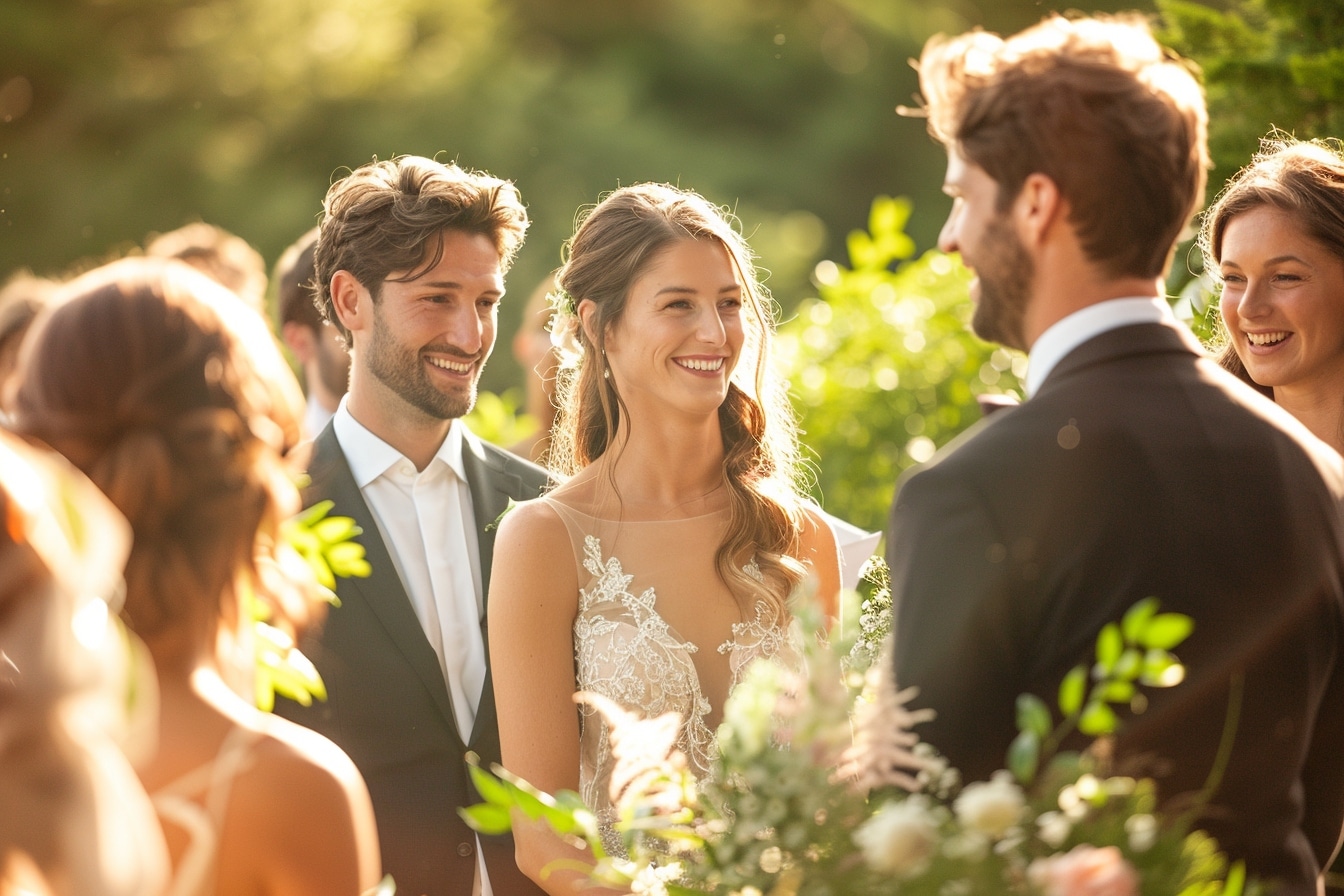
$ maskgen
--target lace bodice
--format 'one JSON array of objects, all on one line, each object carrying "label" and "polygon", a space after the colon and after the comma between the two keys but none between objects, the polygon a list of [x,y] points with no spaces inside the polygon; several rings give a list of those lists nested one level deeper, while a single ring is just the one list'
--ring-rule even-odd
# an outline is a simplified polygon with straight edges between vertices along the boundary
[{"label": "lace bodice", "polygon": [[[569,529],[580,570],[579,604],[573,630],[577,686],[581,690],[599,693],[626,709],[648,717],[676,711],[682,718],[677,743],[697,777],[708,775],[718,751],[711,723],[724,709],[708,700],[697,661],[702,647],[682,636],[660,613],[660,593],[669,599],[697,601],[732,600],[713,568],[713,556],[727,522],[727,511],[685,520],[617,523],[591,517],[551,500]],[[722,642],[706,647],[726,659],[727,691],[736,685],[749,662],[761,656],[795,665],[799,655],[764,603],[757,604],[753,618],[726,626]],[[602,823],[609,853],[620,855],[624,851],[609,826],[616,819],[608,792],[613,763],[606,725],[592,706],[581,709],[580,746],[580,793]],[[744,569],[760,579],[753,562]]]}]

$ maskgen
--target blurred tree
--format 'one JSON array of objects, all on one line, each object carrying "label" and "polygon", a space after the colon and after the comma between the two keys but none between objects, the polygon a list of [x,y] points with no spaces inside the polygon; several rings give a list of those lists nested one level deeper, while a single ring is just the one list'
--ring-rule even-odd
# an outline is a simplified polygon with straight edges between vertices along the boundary
[{"label": "blurred tree", "polygon": [[[513,296],[523,296],[559,261],[561,241],[571,233],[576,209],[622,183],[651,179],[675,182],[736,208],[785,308],[812,291],[807,280],[816,260],[841,252],[844,234],[878,192],[900,193],[934,210],[943,158],[918,125],[898,118],[892,108],[912,100],[916,80],[908,62],[932,31],[959,31],[977,22],[1002,31],[1023,26],[1042,14],[1034,0],[891,0],[569,0],[105,0],[6,0],[0,6],[0,276],[23,265],[48,274],[139,246],[147,234],[200,218],[244,236],[270,261],[314,221],[327,185],[347,167],[396,153],[438,154],[518,181],[535,223],[511,279]],[[500,390],[522,376],[502,351],[486,370],[486,388]],[[938,215],[910,224],[917,245],[933,243]],[[505,302],[500,334],[513,332],[522,302]]]},{"label": "blurred tree", "polygon": [[936,450],[981,416],[976,396],[991,392],[1020,396],[1019,377],[1025,374],[1025,357],[981,341],[969,331],[968,273],[957,257],[932,250],[915,259],[915,243],[904,231],[912,209],[909,200],[880,197],[872,203],[868,230],[849,234],[850,268],[823,261],[816,269],[817,298],[803,301],[796,317],[780,328],[779,361],[789,373],[807,447],[816,457],[818,498],[829,512],[871,531],[884,528],[897,476],[904,468],[928,460]]},{"label": "blurred tree", "polygon": [[1335,0],[1226,0],[1216,7],[1187,0],[1158,0],[1157,5],[1165,24],[1162,41],[1200,64],[1206,86],[1210,117],[1210,146],[1215,166],[1210,178],[1210,194],[1216,194],[1232,174],[1248,161],[1258,147],[1259,139],[1275,126],[1304,139],[1344,135],[1344,5]]},{"label": "blurred tree", "polygon": [[[1163,42],[1201,66],[1209,107],[1211,153],[1214,165],[1209,177],[1208,196],[1212,199],[1257,150],[1262,137],[1276,127],[1303,139],[1344,135],[1344,6],[1336,0],[1225,0],[1216,6],[1184,0],[1156,0],[1163,25],[1160,35]],[[1201,276],[1203,259],[1189,241],[1180,248],[1169,285],[1181,294],[1176,307],[1206,343],[1217,347],[1223,340],[1213,279]]]}]

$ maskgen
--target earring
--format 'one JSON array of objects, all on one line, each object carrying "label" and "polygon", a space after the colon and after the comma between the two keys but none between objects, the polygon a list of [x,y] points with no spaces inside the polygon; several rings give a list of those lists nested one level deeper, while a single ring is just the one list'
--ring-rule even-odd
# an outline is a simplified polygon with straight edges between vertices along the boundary
[{"label": "earring", "polygon": [[610,380],[610,369],[604,347],[601,351],[603,370],[602,375],[605,380]]}]

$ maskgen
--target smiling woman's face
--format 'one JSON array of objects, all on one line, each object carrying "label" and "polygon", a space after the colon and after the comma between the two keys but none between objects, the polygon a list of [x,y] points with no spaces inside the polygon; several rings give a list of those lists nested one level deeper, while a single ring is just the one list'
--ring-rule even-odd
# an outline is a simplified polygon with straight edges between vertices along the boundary
[{"label": "smiling woman's face", "polygon": [[1219,273],[1224,285],[1219,307],[1231,341],[1252,380],[1275,389],[1344,389],[1344,259],[1304,233],[1284,210],[1262,205],[1236,216],[1228,222],[1222,241]]}]

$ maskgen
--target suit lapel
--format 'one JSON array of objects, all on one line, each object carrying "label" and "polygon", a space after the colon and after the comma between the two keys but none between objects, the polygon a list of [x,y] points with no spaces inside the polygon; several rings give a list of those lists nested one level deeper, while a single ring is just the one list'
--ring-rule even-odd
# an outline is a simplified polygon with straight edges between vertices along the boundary
[{"label": "suit lapel", "polygon": [[340,580],[342,600],[358,595],[377,617],[391,641],[431,695],[450,731],[456,733],[455,716],[438,657],[426,636],[374,519],[354,479],[330,423],[317,439],[310,469],[309,501],[328,498],[334,501],[332,514],[352,517],[364,532],[357,538],[364,546],[373,573],[367,578],[351,578]]},{"label": "suit lapel", "polygon": [[482,640],[487,647],[487,672],[469,745],[475,747],[480,737],[496,730],[492,677],[488,660],[488,595],[497,519],[522,492],[521,478],[505,469],[486,453],[481,443],[468,431],[463,432],[463,465],[471,495],[479,550],[483,601],[480,622]]}]

